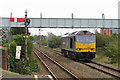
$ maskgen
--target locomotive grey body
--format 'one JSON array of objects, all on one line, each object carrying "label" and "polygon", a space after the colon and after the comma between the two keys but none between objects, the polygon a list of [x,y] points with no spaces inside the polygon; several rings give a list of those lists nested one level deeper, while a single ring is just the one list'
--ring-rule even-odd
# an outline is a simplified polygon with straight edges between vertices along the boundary
[{"label": "locomotive grey body", "polygon": [[72,32],[74,33],[67,34],[63,36],[61,41],[62,47],[61,49],[62,53],[63,54],[65,54],[63,55],[71,58],[74,58],[78,60],[90,60],[94,58],[96,53],[96,41],[95,34],[92,33],[88,31],[75,31],[77,32]]}]

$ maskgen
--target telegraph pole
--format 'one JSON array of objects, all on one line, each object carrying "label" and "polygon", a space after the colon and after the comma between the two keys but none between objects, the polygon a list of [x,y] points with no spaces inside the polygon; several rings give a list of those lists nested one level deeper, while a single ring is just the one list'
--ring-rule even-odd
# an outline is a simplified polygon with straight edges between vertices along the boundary
[{"label": "telegraph pole", "polygon": [[40,13],[40,17],[42,20],[42,13]]},{"label": "telegraph pole", "polygon": [[[41,43],[41,39],[42,41],[40,34],[41,36],[41,31],[43,30],[39,29],[39,35],[40,39],[39,37]],[[39,49],[40,47],[40,42],[39,44]]]},{"label": "telegraph pole", "polygon": [[[39,33],[40,41],[41,43],[41,36],[40,38],[41,31],[40,33],[41,29],[39,27]],[[42,13],[40,13],[40,20],[41,18],[42,19]],[[39,44],[39,49],[40,47],[40,43]],[[42,20],[41,21],[41,25],[42,24]],[[40,27],[41,27],[41,26],[40,25]]]},{"label": "telegraph pole", "polygon": [[73,17],[74,17],[73,13],[71,14],[72,20],[72,29],[73,27]]},{"label": "telegraph pole", "polygon": [[[40,28],[39,30],[39,38],[40,36]],[[40,47],[40,42],[39,44],[39,49]],[[41,43],[41,39],[40,37],[40,41]]]},{"label": "telegraph pole", "polygon": [[[11,40],[10,39],[10,34],[11,36],[10,30],[11,32],[10,26],[12,25],[9,25],[9,27],[8,32],[9,30],[8,34],[8,38],[9,36],[8,41],[8,72],[10,69],[10,43],[13,41]],[[10,16],[12,19],[12,12]]]},{"label": "telegraph pole", "polygon": [[[27,25],[25,25],[25,59],[27,62]],[[25,12],[25,20],[27,17],[27,9]]]}]

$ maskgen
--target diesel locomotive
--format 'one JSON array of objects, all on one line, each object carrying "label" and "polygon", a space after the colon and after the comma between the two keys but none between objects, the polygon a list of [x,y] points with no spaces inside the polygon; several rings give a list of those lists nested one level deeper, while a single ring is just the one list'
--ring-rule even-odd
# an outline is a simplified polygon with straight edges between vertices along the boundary
[{"label": "diesel locomotive", "polygon": [[90,60],[94,58],[95,58],[96,50],[96,39],[95,34],[89,31],[75,31],[77,32],[69,33],[65,34],[62,38],[61,43],[62,46],[61,47],[62,54],[64,54],[64,56],[72,58],[78,60]]}]

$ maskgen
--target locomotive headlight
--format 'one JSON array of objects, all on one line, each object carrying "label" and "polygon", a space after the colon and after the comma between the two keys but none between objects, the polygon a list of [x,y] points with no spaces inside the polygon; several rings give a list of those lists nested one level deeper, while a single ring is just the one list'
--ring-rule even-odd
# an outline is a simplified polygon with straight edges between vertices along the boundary
[{"label": "locomotive headlight", "polygon": [[79,48],[75,49],[78,50],[82,50]]},{"label": "locomotive headlight", "polygon": [[91,50],[96,50],[93,48],[91,48]]}]

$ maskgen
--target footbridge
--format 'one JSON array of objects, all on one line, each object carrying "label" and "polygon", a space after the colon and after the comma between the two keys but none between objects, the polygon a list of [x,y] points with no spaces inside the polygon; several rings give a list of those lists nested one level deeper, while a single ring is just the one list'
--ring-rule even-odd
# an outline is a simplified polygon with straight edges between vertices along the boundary
[{"label": "footbridge", "polygon": [[[119,29],[119,23],[120,23],[119,19],[95,19],[79,18],[29,18],[31,21],[29,26],[26,27],[31,28],[106,28]],[[10,18],[0,18],[0,28],[4,28],[15,27],[25,27],[24,22],[10,22]]]}]

